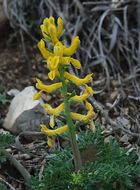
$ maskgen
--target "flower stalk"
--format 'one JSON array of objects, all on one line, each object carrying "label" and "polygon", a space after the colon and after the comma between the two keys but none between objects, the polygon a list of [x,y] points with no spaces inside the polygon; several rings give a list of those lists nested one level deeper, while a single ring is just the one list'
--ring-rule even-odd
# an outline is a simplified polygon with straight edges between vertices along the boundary
[{"label": "flower stalk", "polygon": [[[87,100],[89,96],[92,96],[94,92],[92,88],[86,84],[91,82],[92,78],[92,74],[89,74],[83,78],[80,78],[68,72],[68,67],[73,67],[76,69],[80,69],[81,65],[80,61],[72,57],[76,51],[80,43],[79,37],[77,36],[73,39],[70,46],[66,47],[59,39],[63,32],[63,20],[59,17],[56,23],[54,17],[48,17],[50,18],[45,18],[41,27],[42,32],[44,39],[41,39],[39,43],[38,42],[38,47],[43,57],[47,63],[47,66],[49,70],[48,74],[48,78],[52,81],[57,80],[54,84],[47,85],[37,78],[36,88],[38,89],[38,92],[34,94],[34,100],[39,99],[43,93],[52,93],[55,91],[60,90],[64,101],[60,103],[57,107],[53,107],[47,103],[44,104],[44,108],[48,115],[50,115],[50,122],[48,127],[43,122],[41,125],[41,129],[42,133],[46,134],[48,138],[48,146],[52,147],[55,145],[53,136],[61,134],[65,132],[69,132],[70,140],[74,159],[75,169],[77,171],[79,171],[82,165],[81,157],[76,138],[76,126],[75,122],[78,121],[82,123],[89,124],[90,129],[95,133],[95,128],[93,120],[94,116],[95,118],[95,113],[93,108],[91,104]],[[76,113],[71,111],[70,107],[73,102],[80,104],[82,103],[87,111],[87,114]],[[68,92],[68,86],[70,82],[75,86],[84,86],[84,91],[79,95],[74,94],[74,92]],[[55,118],[61,116],[63,112],[65,119],[65,125],[60,127],[56,127],[55,122]],[[50,43],[51,47],[50,49],[46,47],[47,43],[46,42]]]},{"label": "flower stalk", "polygon": [[65,116],[67,124],[69,128],[70,139],[73,155],[74,159],[75,169],[77,171],[79,171],[82,165],[82,162],[80,153],[76,139],[76,134],[75,130],[76,126],[75,126],[71,117],[70,106],[69,97],[67,95],[67,83],[65,82],[64,73],[64,69],[62,68],[60,68],[60,79],[62,83],[62,93],[64,98],[64,102]]}]

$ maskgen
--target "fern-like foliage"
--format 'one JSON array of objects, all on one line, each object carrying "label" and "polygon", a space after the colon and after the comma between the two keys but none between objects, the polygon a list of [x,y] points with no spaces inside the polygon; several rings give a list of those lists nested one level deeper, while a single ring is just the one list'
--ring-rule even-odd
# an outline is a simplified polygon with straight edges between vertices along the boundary
[{"label": "fern-like foliage", "polygon": [[2,154],[2,150],[9,146],[12,142],[13,142],[14,138],[12,135],[8,134],[0,133],[0,169],[2,165],[6,160],[7,160],[5,155]]},{"label": "fern-like foliage", "polygon": [[53,157],[48,158],[46,168],[45,168],[43,177],[41,181],[38,180],[38,174],[33,179],[33,190],[50,190],[48,189],[55,190],[57,189],[62,190],[69,190],[67,189],[76,190],[94,190],[92,189],[101,190],[133,190],[135,187],[136,180],[138,180],[140,176],[140,166],[135,164],[136,158],[135,153],[126,154],[127,150],[119,145],[115,140],[113,140],[107,143],[104,142],[104,138],[101,134],[101,130],[100,129],[94,134],[89,130],[85,137],[85,132],[79,136],[80,146],[81,150],[84,150],[90,144],[96,143],[97,148],[96,153],[99,159],[95,161],[91,162],[87,161],[82,168],[78,173],[74,172],[73,167],[72,155],[70,150],[66,149],[53,155]]}]

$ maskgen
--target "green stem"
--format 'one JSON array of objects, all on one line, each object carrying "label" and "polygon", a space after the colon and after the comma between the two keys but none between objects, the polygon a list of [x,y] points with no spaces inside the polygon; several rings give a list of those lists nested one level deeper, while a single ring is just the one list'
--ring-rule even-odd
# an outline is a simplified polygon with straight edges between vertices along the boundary
[{"label": "green stem", "polygon": [[64,97],[64,101],[65,113],[67,123],[69,128],[70,138],[72,150],[74,158],[75,170],[78,171],[79,171],[82,165],[81,157],[80,153],[76,139],[76,137],[75,126],[71,117],[70,110],[70,105],[69,100],[67,94],[67,85],[65,81],[64,74],[63,76],[64,72],[63,68],[62,68],[60,76],[62,83],[62,92]]}]

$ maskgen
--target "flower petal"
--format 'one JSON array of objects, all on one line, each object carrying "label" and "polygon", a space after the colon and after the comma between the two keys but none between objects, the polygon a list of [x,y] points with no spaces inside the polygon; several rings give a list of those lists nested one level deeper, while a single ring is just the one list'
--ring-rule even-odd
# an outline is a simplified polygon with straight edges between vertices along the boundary
[{"label": "flower petal", "polygon": [[35,93],[33,96],[33,100],[37,100],[40,99],[41,96],[43,91],[41,89],[40,91]]},{"label": "flower petal", "polygon": [[42,132],[47,135],[50,136],[54,135],[58,135],[68,131],[69,129],[67,125],[65,125],[59,128],[53,130],[49,129],[43,124],[41,126],[41,132]]},{"label": "flower petal", "polygon": [[53,128],[54,128],[55,124],[55,119],[54,115],[51,115],[50,118],[50,127]]},{"label": "flower petal", "polygon": [[73,55],[77,49],[80,43],[79,37],[77,35],[73,40],[71,46],[67,48],[64,46],[64,55],[69,56]]},{"label": "flower petal", "polygon": [[72,58],[70,58],[70,61],[73,66],[77,69],[80,69],[81,68],[81,64],[79,60]]},{"label": "flower petal", "polygon": [[58,37],[62,34],[64,25],[62,18],[59,17],[57,20],[57,35]]},{"label": "flower petal", "polygon": [[53,43],[54,44],[55,44],[59,41],[57,37],[57,35],[56,26],[52,24],[50,24],[48,28],[49,33],[52,41]]},{"label": "flower petal", "polygon": [[46,103],[44,106],[45,110],[47,113],[47,114],[57,116],[61,115],[60,114],[64,109],[64,103],[62,103],[58,106],[56,108],[52,108],[49,104]]},{"label": "flower petal", "polygon": [[85,78],[82,79],[75,76],[67,72],[64,72],[64,77],[71,81],[75,84],[79,86],[81,85],[85,85],[85,84],[90,82],[92,79],[92,74],[88,74]]},{"label": "flower petal", "polygon": [[38,47],[41,53],[45,60],[46,59],[47,61],[48,58],[53,56],[53,54],[49,51],[47,50],[45,46],[45,42],[42,40],[40,40],[39,44],[38,42]]},{"label": "flower petal", "polygon": [[54,53],[57,57],[58,56],[62,57],[63,55],[63,46],[61,42],[57,42],[54,47]]},{"label": "flower petal", "polygon": [[51,139],[53,138],[48,136],[47,139],[48,137],[47,143],[50,148],[53,148],[55,145],[55,143],[53,139]]},{"label": "flower petal", "polygon": [[62,87],[62,83],[61,82],[55,83],[51,85],[46,85],[42,83],[44,82],[40,81],[42,80],[36,79],[37,80],[36,87],[37,88],[49,93],[50,93]]},{"label": "flower petal", "polygon": [[77,95],[73,96],[71,99],[72,101],[79,102],[79,103],[84,101],[88,98],[88,94],[84,94],[79,96]]}]

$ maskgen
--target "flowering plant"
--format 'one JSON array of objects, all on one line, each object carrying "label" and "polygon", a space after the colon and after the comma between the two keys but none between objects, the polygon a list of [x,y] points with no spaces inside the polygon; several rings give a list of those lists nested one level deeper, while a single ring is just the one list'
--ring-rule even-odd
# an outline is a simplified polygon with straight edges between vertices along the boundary
[{"label": "flowering plant", "polygon": [[[41,26],[41,30],[44,38],[38,43],[38,47],[42,55],[46,61],[49,71],[48,76],[51,81],[58,79],[58,82],[48,85],[44,84],[41,80],[37,79],[36,87],[39,91],[34,95],[34,99],[36,100],[40,98],[43,92],[51,93],[59,89],[61,92],[63,98],[63,102],[61,104],[54,108],[47,103],[43,104],[46,111],[50,116],[50,128],[44,124],[41,125],[41,131],[48,136],[48,145],[53,147],[53,141],[52,136],[63,133],[69,131],[71,143],[74,159],[75,167],[78,172],[81,166],[81,158],[76,139],[76,133],[75,131],[76,127],[74,122],[77,121],[87,123],[89,123],[90,128],[95,131],[94,123],[93,122],[93,118],[95,114],[94,110],[91,104],[87,101],[88,97],[93,95],[93,91],[91,87],[87,85],[92,79],[92,74],[89,74],[83,78],[80,78],[68,72],[68,67],[71,66],[76,69],[80,69],[81,65],[80,61],[72,57],[78,47],[80,43],[79,37],[77,36],[73,39],[71,45],[67,48],[60,39],[63,32],[63,21],[60,17],[57,19],[57,23],[55,23],[55,20],[52,16],[48,18],[45,18]],[[84,103],[85,109],[87,110],[87,114],[82,114],[70,111],[70,106],[73,102],[76,103]],[[84,86],[84,90],[81,95],[77,95],[72,92],[68,92],[68,87],[69,83],[79,86]],[[55,122],[55,118],[63,114],[67,123],[63,126],[56,129]],[[46,43],[50,43],[50,49],[46,47]]]}]

